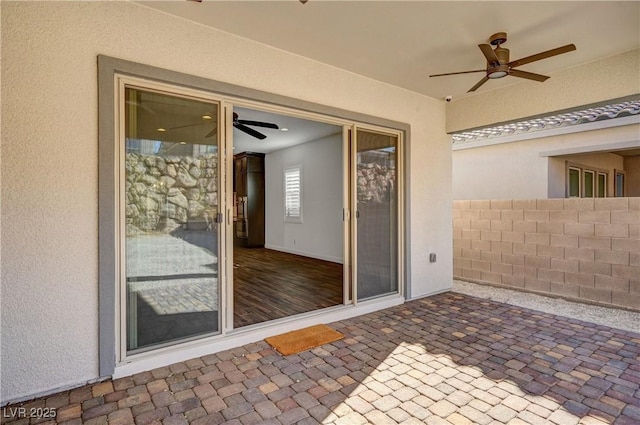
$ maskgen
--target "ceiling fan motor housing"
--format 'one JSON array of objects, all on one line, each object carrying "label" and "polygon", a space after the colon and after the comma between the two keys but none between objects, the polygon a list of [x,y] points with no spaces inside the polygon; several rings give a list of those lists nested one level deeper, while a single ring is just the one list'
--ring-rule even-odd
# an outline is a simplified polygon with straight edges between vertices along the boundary
[{"label": "ceiling fan motor housing", "polygon": [[495,53],[498,59],[499,63],[487,63],[487,77],[492,79],[501,78],[509,74],[509,50],[498,45],[494,50]]}]

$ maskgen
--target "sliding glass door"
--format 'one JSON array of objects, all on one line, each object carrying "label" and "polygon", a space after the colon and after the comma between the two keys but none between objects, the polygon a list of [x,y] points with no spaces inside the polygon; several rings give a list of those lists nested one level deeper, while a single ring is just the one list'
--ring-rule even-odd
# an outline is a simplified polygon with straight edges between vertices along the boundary
[{"label": "sliding glass door", "polygon": [[362,300],[395,293],[399,290],[398,245],[398,148],[399,144],[398,135],[362,129],[357,129],[355,140],[355,189],[356,195],[355,204],[356,242],[357,249],[356,262],[357,299]]},{"label": "sliding glass door", "polygon": [[167,94],[146,89],[124,86],[124,145],[121,150],[121,186],[124,229],[123,259],[124,289],[122,302],[126,307],[126,349],[128,353],[178,342],[219,331],[220,291],[218,251],[221,230],[217,222],[219,191],[218,124],[220,107],[217,103],[200,99]]},{"label": "sliding glass door", "polygon": [[327,308],[341,308],[361,301],[400,293],[402,279],[401,228],[401,133],[313,115],[244,107],[237,101],[200,91],[123,76],[118,79],[117,154],[117,263],[118,361],[145,357],[137,354],[217,335],[222,338],[230,332],[269,321],[286,320]]}]

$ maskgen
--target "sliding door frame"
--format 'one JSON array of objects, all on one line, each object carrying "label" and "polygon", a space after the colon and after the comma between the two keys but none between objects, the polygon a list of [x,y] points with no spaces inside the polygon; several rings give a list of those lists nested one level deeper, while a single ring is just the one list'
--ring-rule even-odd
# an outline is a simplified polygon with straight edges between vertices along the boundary
[{"label": "sliding door frame", "polygon": [[[106,56],[98,55],[99,142],[99,209],[99,370],[100,376],[119,376],[180,360],[185,357],[225,349],[231,344],[245,343],[272,333],[277,328],[281,331],[328,318],[350,317],[369,311],[375,311],[377,305],[396,305],[405,292],[408,251],[409,247],[405,245],[405,224],[404,193],[409,182],[405,169],[404,143],[409,140],[410,126],[404,123],[217,81]],[[141,88],[156,87],[167,89],[169,94],[192,96],[218,103],[221,117],[217,135],[225,141],[219,144],[219,188],[226,191],[219,199],[220,211],[224,211],[224,237],[219,238],[219,256],[233,247],[232,216],[232,172],[229,166],[233,157],[232,118],[232,106],[249,107],[343,126],[343,140],[348,139],[348,132],[360,128],[399,135],[398,163],[401,168],[397,169],[399,214],[398,239],[398,294],[387,302],[365,302],[371,307],[340,310],[356,307],[354,243],[345,242],[344,260],[346,273],[343,284],[345,305],[333,307],[327,314],[321,311],[291,320],[268,322],[254,330],[233,329],[233,311],[228,304],[233,303],[228,284],[233,275],[232,259],[228,255],[220,265],[220,308],[226,309],[221,314],[219,334],[200,338],[127,356],[122,350],[122,339],[126,337],[126,329],[122,328],[122,303],[119,279],[124,265],[121,257],[123,238],[120,222],[122,205],[119,175],[122,164],[118,144],[122,136],[119,126],[123,122],[120,109],[118,77],[131,82],[139,81]],[[354,224],[350,201],[345,204],[343,230],[351,241]],[[345,178],[345,198],[354,198],[353,182]],[[351,163],[353,143],[345,143],[342,150],[351,153],[342,160]],[[351,279],[349,288],[344,284]]]},{"label": "sliding door frame", "polygon": [[196,340],[204,339],[224,334],[225,323],[223,306],[226,294],[226,283],[229,266],[227,262],[221,262],[220,258],[227,250],[227,241],[225,237],[229,230],[224,228],[216,230],[218,245],[218,330],[209,335],[197,335],[179,340],[161,343],[138,350],[127,350],[127,341],[132,327],[127,314],[127,282],[125,242],[126,242],[125,207],[125,139],[125,89],[130,88],[142,91],[162,94],[216,104],[217,113],[217,141],[218,155],[217,164],[218,170],[217,183],[219,211],[226,211],[228,206],[226,197],[220,196],[221,189],[228,184],[226,153],[226,141],[220,137],[228,131],[227,118],[224,114],[223,101],[212,93],[171,84],[156,82],[147,79],[117,74],[115,83],[116,113],[117,138],[115,145],[118,172],[115,177],[115,185],[118,195],[116,200],[118,219],[117,253],[116,258],[118,265],[116,315],[119,319],[119,330],[116,334],[117,360],[124,363],[132,358],[143,357],[150,352],[154,353]]},{"label": "sliding door frame", "polygon": [[392,128],[356,123],[350,128],[349,147],[349,191],[350,195],[349,208],[351,212],[350,229],[350,238],[351,250],[350,255],[352,259],[351,282],[354,306],[367,300],[359,300],[358,293],[358,234],[357,225],[358,215],[357,182],[357,149],[358,145],[357,134],[359,130],[367,131],[397,138],[396,159],[396,185],[397,199],[396,203],[397,225],[394,229],[397,233],[397,242],[395,248],[397,252],[396,264],[398,288],[398,294],[404,297],[405,293],[405,238],[405,216],[404,201],[405,179],[404,161],[405,163],[403,132]]},{"label": "sliding door frame", "polygon": [[[348,166],[348,149],[349,145],[344,137],[346,129],[353,125],[352,121],[279,105],[268,104],[256,101],[229,97],[224,97],[223,103],[229,123],[233,121],[233,108],[237,107],[276,114],[333,125],[342,128],[343,140],[342,153],[343,151],[342,168]],[[227,176],[227,209],[226,213],[227,221],[227,244],[229,251],[226,256],[227,268],[227,282],[226,288],[230,292],[225,299],[226,305],[225,334],[229,333],[242,332],[246,327],[234,328],[234,286],[233,249],[233,213],[232,209],[233,205],[233,165],[233,126],[227,124],[226,143],[226,151],[231,153],[228,159]],[[347,232],[349,221],[344,219],[349,204],[347,199],[349,187],[349,183],[346,177],[347,173],[344,173],[343,184],[343,248],[343,299],[342,306],[351,305],[351,300],[347,297],[349,293],[349,282],[351,278],[349,263],[350,263],[349,240]],[[288,319],[292,316],[287,317],[249,325],[252,328],[267,326]],[[315,310],[304,314],[313,314],[319,310]]]}]

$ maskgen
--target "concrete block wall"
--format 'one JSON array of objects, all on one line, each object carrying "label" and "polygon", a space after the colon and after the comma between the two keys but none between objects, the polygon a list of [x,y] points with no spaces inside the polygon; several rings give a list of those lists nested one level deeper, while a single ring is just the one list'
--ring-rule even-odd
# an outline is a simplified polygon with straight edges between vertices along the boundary
[{"label": "concrete block wall", "polygon": [[640,198],[572,198],[564,199],[502,200],[467,200],[453,201],[454,277],[458,279],[503,286],[593,303],[611,305],[640,311]]}]

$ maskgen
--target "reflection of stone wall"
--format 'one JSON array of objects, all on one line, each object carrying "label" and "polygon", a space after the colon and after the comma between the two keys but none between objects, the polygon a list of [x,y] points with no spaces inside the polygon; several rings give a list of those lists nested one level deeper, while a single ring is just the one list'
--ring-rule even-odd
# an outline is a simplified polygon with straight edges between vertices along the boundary
[{"label": "reflection of stone wall", "polygon": [[211,223],[217,211],[217,154],[205,154],[197,158],[189,157],[146,155],[134,153],[128,153],[125,160],[126,178],[125,188],[126,198],[126,221],[128,234],[152,231],[169,232],[185,224],[199,224],[204,226]]},{"label": "reflection of stone wall", "polygon": [[386,166],[373,163],[367,163],[363,164],[358,164],[357,175],[358,197],[358,202],[374,202],[378,203],[387,201],[388,202],[394,189],[395,179],[395,169]]}]

